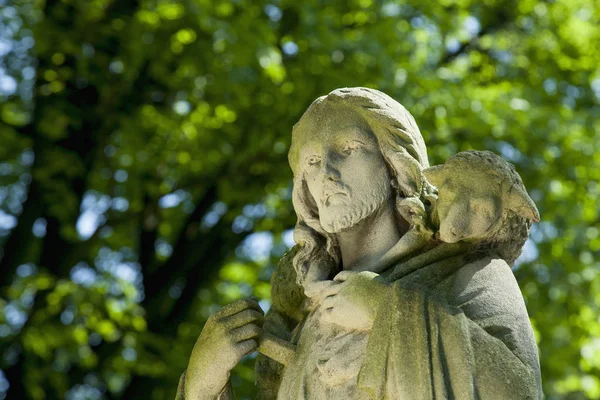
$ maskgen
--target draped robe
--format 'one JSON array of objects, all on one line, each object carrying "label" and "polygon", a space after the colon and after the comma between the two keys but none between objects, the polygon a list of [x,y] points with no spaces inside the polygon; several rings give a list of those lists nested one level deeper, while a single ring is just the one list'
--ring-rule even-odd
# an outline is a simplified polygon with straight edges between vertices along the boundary
[{"label": "draped robe", "polygon": [[[388,284],[386,299],[380,304],[371,331],[366,333],[348,331],[318,323],[319,308],[303,316],[300,311],[306,301],[290,283],[295,274],[291,262],[294,251],[283,258],[273,279],[273,306],[267,316],[264,329],[298,345],[295,359],[285,367],[261,355],[257,363],[257,383],[259,387],[259,399],[431,399],[537,399],[542,397],[539,361],[533,332],[519,287],[507,263],[493,254],[477,253],[462,253],[455,246],[441,245],[383,272],[380,278]],[[328,363],[337,366],[339,375],[327,368]]]},{"label": "draped robe", "polygon": [[[359,332],[320,323],[318,306],[307,311],[308,300],[296,283],[292,260],[297,247],[284,255],[272,278],[272,306],[265,319],[263,330],[297,345],[296,355],[290,364],[285,366],[260,354],[255,365],[259,400],[282,399],[286,400],[357,399],[425,400],[444,399],[474,400],[479,399],[542,399],[540,368],[533,332],[519,287],[507,263],[493,254],[461,252],[460,247],[442,244],[383,272],[379,278],[386,283],[386,297],[379,307],[370,332]],[[229,385],[220,396],[219,400],[234,399]],[[175,400],[183,400],[183,377]]]}]

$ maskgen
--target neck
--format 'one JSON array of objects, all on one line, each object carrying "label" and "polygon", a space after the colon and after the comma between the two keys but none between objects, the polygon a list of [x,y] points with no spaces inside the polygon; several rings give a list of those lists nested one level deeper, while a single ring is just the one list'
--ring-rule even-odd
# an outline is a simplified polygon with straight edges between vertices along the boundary
[{"label": "neck", "polygon": [[374,272],[381,272],[375,269],[379,268],[378,262],[399,240],[402,236],[399,230],[394,211],[393,200],[390,199],[371,215],[352,227],[337,234],[337,238],[341,251],[343,270],[354,270],[359,271],[364,270],[366,266],[370,266],[368,269]]}]

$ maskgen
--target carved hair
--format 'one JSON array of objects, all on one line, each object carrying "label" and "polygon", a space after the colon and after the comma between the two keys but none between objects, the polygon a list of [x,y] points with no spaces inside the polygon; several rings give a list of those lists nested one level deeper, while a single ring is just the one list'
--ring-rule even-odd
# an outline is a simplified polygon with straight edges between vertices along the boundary
[{"label": "carved hair", "polygon": [[422,211],[427,222],[431,213],[430,206],[435,203],[436,195],[435,188],[426,181],[422,171],[428,164],[425,143],[413,117],[404,107],[390,97],[376,90],[364,88],[347,88],[336,90],[314,101],[294,127],[292,134],[292,143],[288,157],[294,176],[293,202],[298,218],[293,237],[300,248],[293,260],[293,265],[296,270],[298,283],[302,284],[309,268],[320,268],[324,275],[331,275],[338,271],[341,258],[339,246],[334,235],[325,232],[319,221],[317,205],[308,191],[303,168],[299,164],[299,153],[301,145],[301,129],[306,120],[324,115],[322,110],[333,105],[343,105],[361,116],[378,141],[379,147],[390,173],[392,188],[398,210],[398,221],[403,220],[402,214],[406,214],[406,199],[410,199],[412,204],[417,204]]}]

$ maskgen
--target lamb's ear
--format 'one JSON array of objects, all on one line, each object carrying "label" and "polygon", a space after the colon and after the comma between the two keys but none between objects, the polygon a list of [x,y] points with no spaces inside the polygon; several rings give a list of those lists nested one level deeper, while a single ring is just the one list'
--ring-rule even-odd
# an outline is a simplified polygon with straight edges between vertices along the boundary
[{"label": "lamb's ear", "polygon": [[510,193],[508,208],[514,211],[519,215],[528,219],[534,222],[539,222],[540,218],[539,212],[535,204],[525,190],[517,186],[513,186]]},{"label": "lamb's ear", "polygon": [[443,170],[443,165],[438,165],[425,169],[423,172],[428,182],[435,186],[439,188],[439,187],[443,182],[444,177]]}]

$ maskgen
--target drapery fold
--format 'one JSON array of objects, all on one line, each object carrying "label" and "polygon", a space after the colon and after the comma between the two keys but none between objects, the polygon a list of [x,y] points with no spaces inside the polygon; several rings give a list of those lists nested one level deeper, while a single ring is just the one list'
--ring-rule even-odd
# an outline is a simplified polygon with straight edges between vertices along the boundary
[{"label": "drapery fold", "polygon": [[[381,274],[381,279],[389,285],[388,296],[380,306],[368,338],[365,357],[359,372],[355,399],[425,400],[456,399],[462,400],[538,399],[542,397],[540,370],[536,344],[521,292],[510,268],[505,261],[493,255],[466,253],[461,249],[442,245]],[[301,367],[306,357],[299,353],[296,363],[285,367],[259,354],[257,362],[258,399],[265,400],[278,398],[306,399],[301,383],[314,378]],[[275,302],[266,317],[264,330],[295,343],[292,332],[301,333],[304,321],[299,321],[282,306]],[[271,283],[281,290],[294,284],[291,255],[278,266],[279,274],[288,273],[280,284],[276,279]],[[282,376],[287,373],[295,376],[290,382],[300,386],[282,388]],[[285,290],[290,296],[297,291]],[[183,400],[182,389],[177,398]],[[294,394],[281,397],[282,393]],[[228,388],[226,396],[232,396]]]},{"label": "drapery fold", "polygon": [[[460,268],[444,291],[432,292],[404,277],[394,282],[391,297],[380,309],[370,334],[366,357],[358,377],[358,388],[370,399],[432,400],[437,399],[541,399],[541,386],[537,353],[523,300],[510,269],[503,260],[486,258]],[[424,285],[429,287],[431,282],[418,280]]]},{"label": "drapery fold", "polygon": [[394,285],[392,298],[379,313],[370,335],[366,358],[359,375],[358,387],[367,393],[371,399],[408,399],[421,400],[454,398],[467,400],[475,398],[472,372],[473,368],[469,330],[466,319],[460,310],[447,307],[432,299],[421,291],[404,288]]}]

